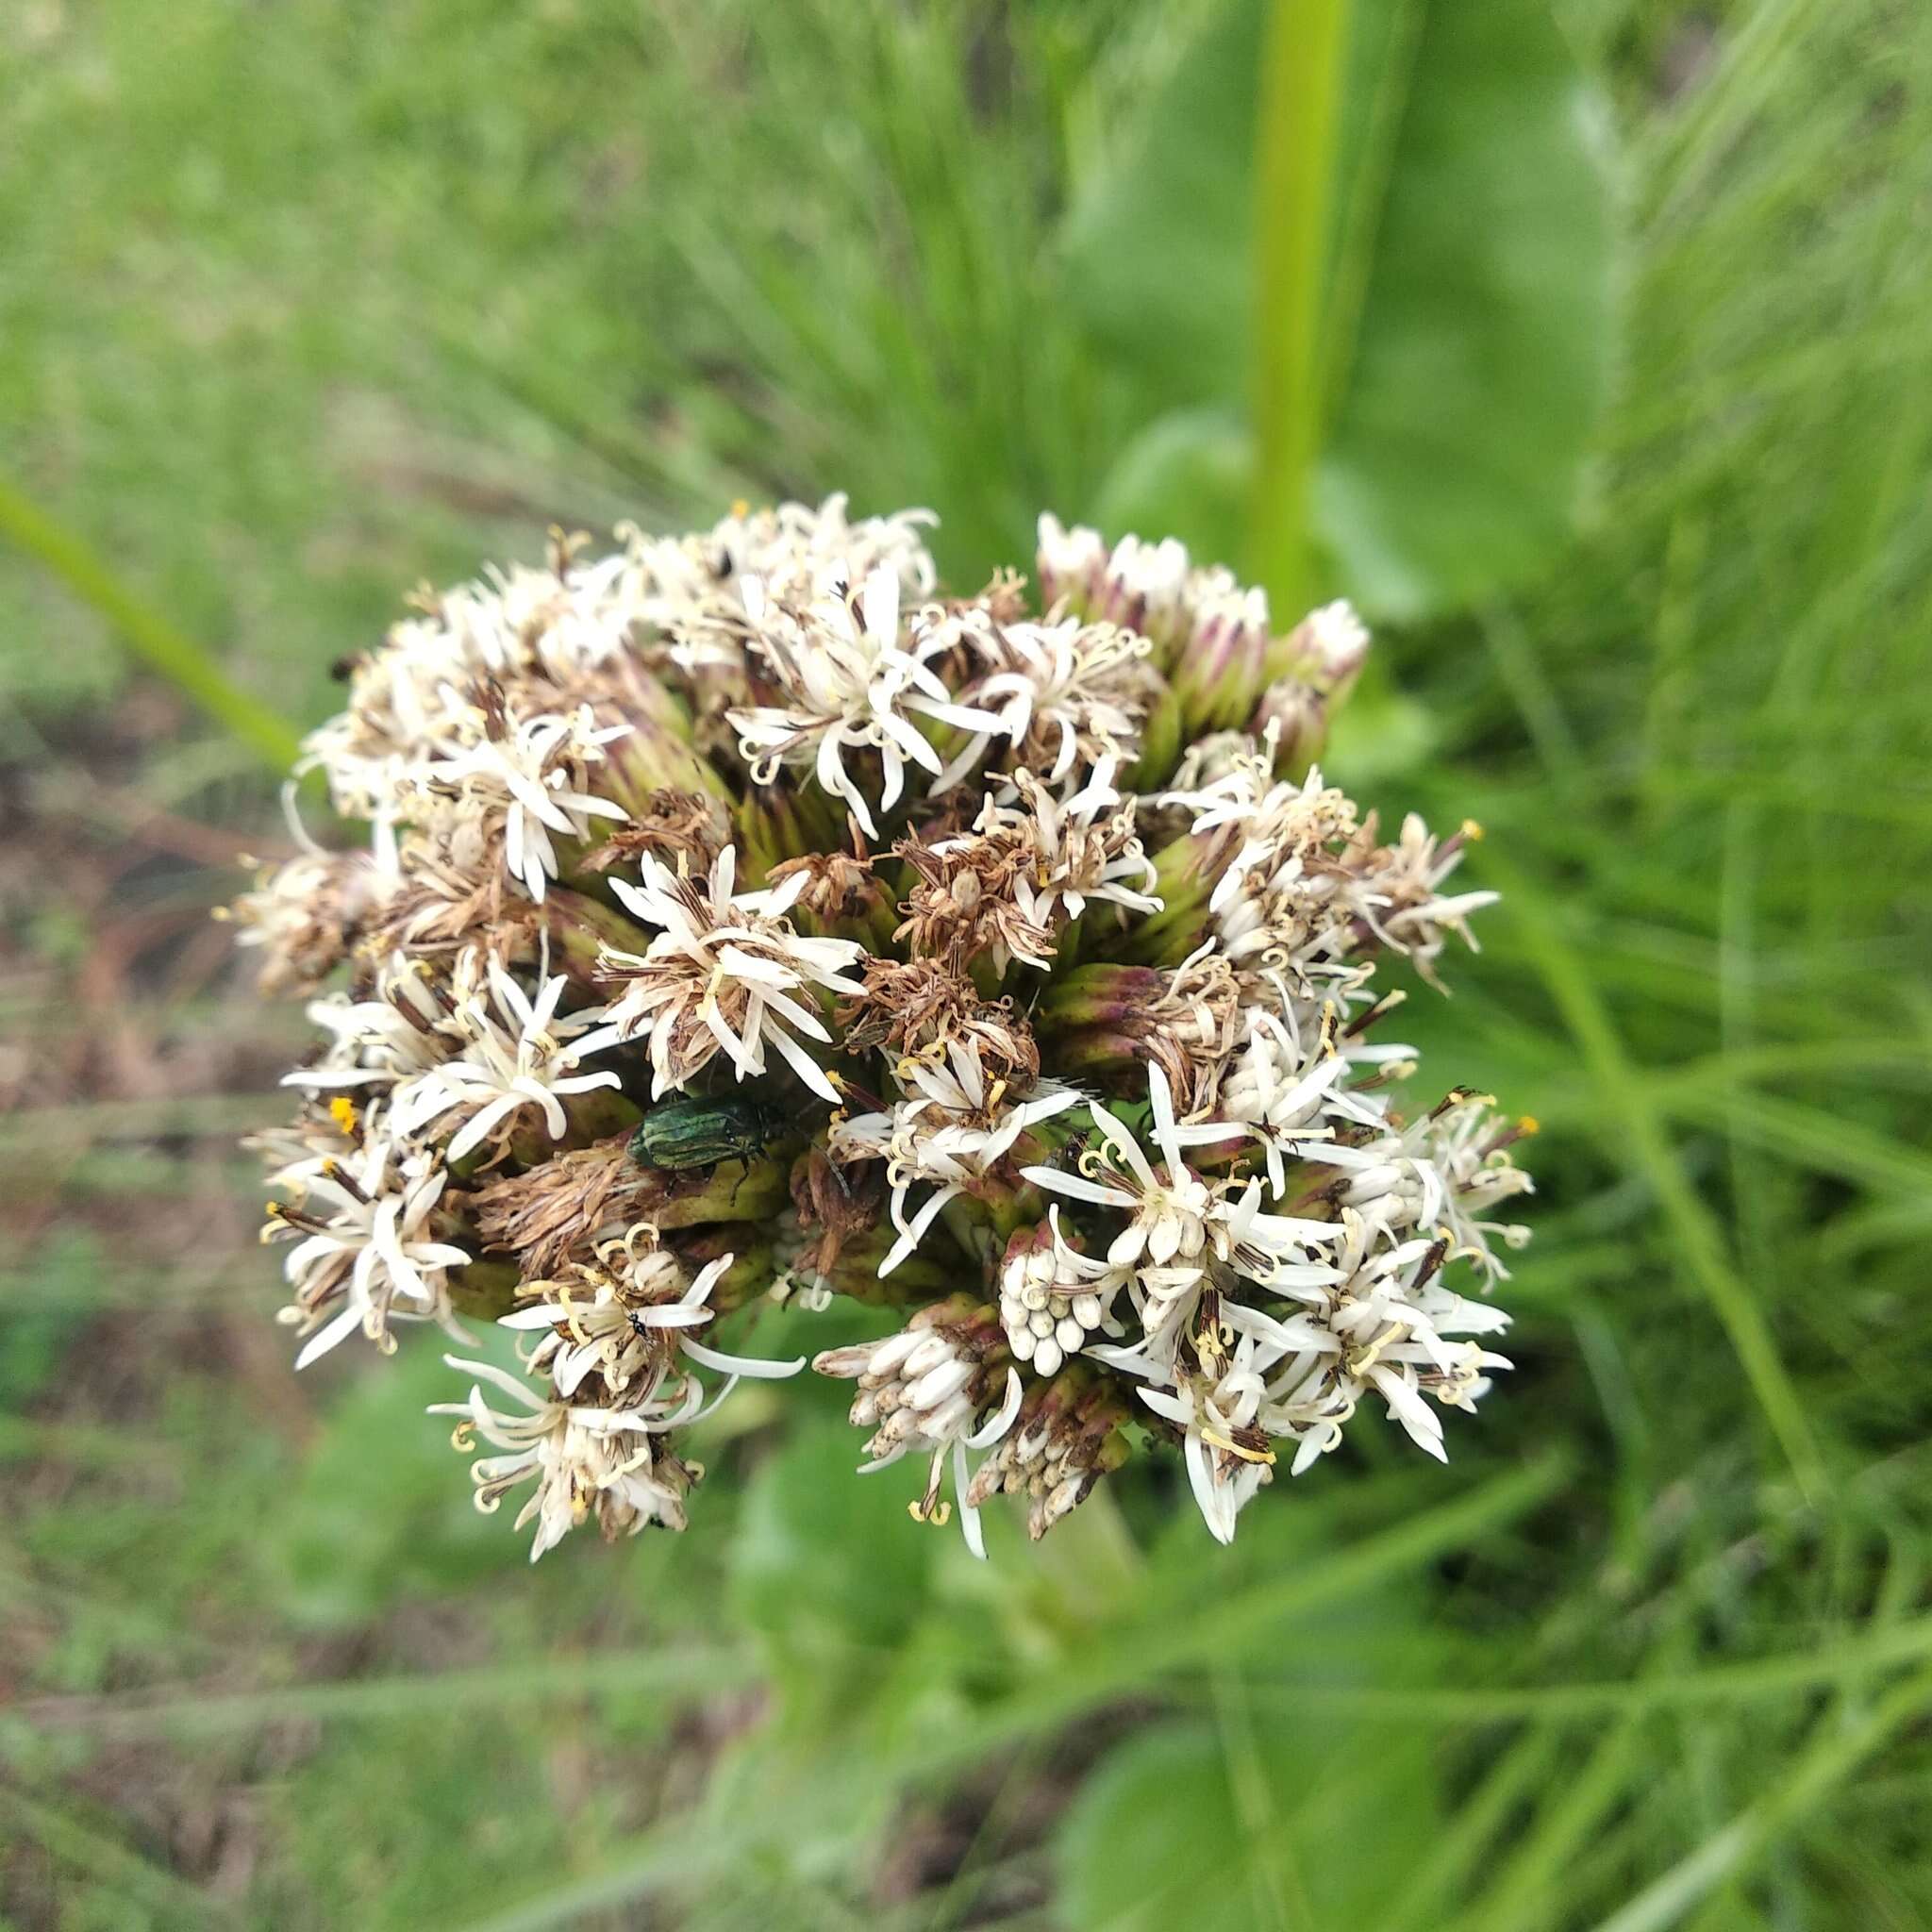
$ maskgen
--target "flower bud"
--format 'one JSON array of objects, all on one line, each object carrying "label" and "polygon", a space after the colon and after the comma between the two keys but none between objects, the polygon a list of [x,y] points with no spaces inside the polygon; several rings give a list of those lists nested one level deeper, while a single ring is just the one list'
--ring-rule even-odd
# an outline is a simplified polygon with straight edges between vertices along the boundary
[{"label": "flower bud", "polygon": [[1130,1412],[1116,1385],[1108,1384],[1091,1363],[1075,1359],[1050,1378],[1030,1383],[1013,1426],[975,1473],[964,1499],[975,1507],[1001,1492],[1029,1496],[1028,1534],[1036,1541],[1089,1495],[1101,1476],[1122,1467],[1131,1451],[1124,1427]]},{"label": "flower bud", "polygon": [[1179,651],[1172,675],[1190,738],[1212,729],[1237,727],[1247,719],[1261,685],[1269,637],[1269,616],[1266,593],[1257,589],[1242,590],[1224,573],[1212,573],[1191,607],[1191,627]]},{"label": "flower bud", "polygon": [[996,1311],[963,1293],[921,1308],[902,1331],[880,1341],[821,1352],[811,1363],[818,1374],[859,1382],[850,1415],[855,1425],[877,1429],[865,1450],[875,1458],[958,1434],[994,1395],[1007,1371],[1007,1353]]},{"label": "flower bud", "polygon": [[1328,701],[1311,686],[1296,676],[1277,679],[1264,691],[1250,725],[1254,736],[1267,742],[1272,731],[1275,769],[1292,774],[1304,774],[1324,752],[1328,730]]},{"label": "flower bud", "polygon": [[678,1259],[688,1273],[696,1276],[708,1264],[722,1259],[725,1265],[712,1282],[706,1302],[715,1314],[725,1315],[742,1307],[765,1291],[774,1273],[770,1225],[753,1221],[736,1220],[699,1225],[674,1245]]},{"label": "flower bud", "polygon": [[1172,538],[1154,544],[1129,534],[1110,547],[1097,531],[1081,525],[1068,530],[1050,515],[1040,518],[1037,565],[1043,600],[1086,619],[1125,625],[1153,641],[1159,663],[1170,661],[1186,627],[1190,560],[1186,547]]},{"label": "flower bud", "polygon": [[607,950],[641,956],[650,944],[651,934],[606,901],[563,886],[550,890],[540,911],[549,939],[551,963],[579,986],[589,989],[601,988],[596,968]]},{"label": "flower bud", "polygon": [[1293,676],[1307,684],[1336,709],[1346,701],[1366,660],[1371,641],[1370,633],[1350,603],[1338,600],[1309,612],[1294,629],[1270,651],[1268,667],[1271,677]]},{"label": "flower bud", "polygon": [[691,793],[725,803],[732,795],[722,777],[689,742],[688,725],[683,735],[658,717],[640,716],[632,718],[630,730],[606,745],[604,759],[593,771],[595,792],[621,806],[633,820],[647,820],[657,795],[669,792]]},{"label": "flower bud", "polygon": [[1150,683],[1158,679],[1158,689],[1141,725],[1139,753],[1124,782],[1135,791],[1154,791],[1165,783],[1178,761],[1185,739],[1181,700],[1171,685],[1149,669]]},{"label": "flower bud", "polygon": [[1034,1025],[1043,1036],[1096,1026],[1119,1026],[1160,995],[1166,987],[1167,974],[1155,967],[1095,961],[1057,976],[1034,1010]]},{"label": "flower bud", "polygon": [[1117,951],[1135,961],[1166,966],[1177,966],[1196,950],[1208,929],[1209,898],[1225,855],[1218,840],[1185,834],[1152,854],[1157,881],[1151,891],[1162,901],[1162,910],[1139,922]]},{"label": "flower bud", "polygon": [[959,1278],[959,1263],[927,1252],[916,1252],[903,1258],[884,1278],[877,1272],[896,1239],[891,1226],[874,1226],[847,1237],[833,1258],[819,1270],[827,1285],[840,1294],[866,1306],[909,1306],[944,1292]]},{"label": "flower bud", "polygon": [[843,823],[834,801],[819,791],[791,786],[752,785],[735,812],[742,860],[741,883],[751,888],[765,883],[773,868],[782,861],[837,848],[842,843]]},{"label": "flower bud", "polygon": [[1036,566],[1041,601],[1047,608],[1063,603],[1078,615],[1090,615],[1108,562],[1108,547],[1099,532],[1084,525],[1067,529],[1051,512],[1039,518]]},{"label": "flower bud", "polygon": [[1063,1277],[1059,1242],[1047,1223],[1016,1232],[1009,1242],[1000,1271],[1000,1315],[1013,1357],[1043,1376],[1056,1374],[1063,1361],[1076,1354],[1106,1318],[1106,1304],[1085,1280]]}]

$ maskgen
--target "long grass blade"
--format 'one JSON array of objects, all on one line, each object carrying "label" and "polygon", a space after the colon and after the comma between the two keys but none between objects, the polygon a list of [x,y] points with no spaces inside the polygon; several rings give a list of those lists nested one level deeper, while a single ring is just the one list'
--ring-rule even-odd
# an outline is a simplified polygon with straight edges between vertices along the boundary
[{"label": "long grass blade", "polygon": [[1635,1780],[1642,1776],[1646,1739],[1641,1713],[1630,1713],[1603,1738],[1578,1774],[1540,1807],[1525,1840],[1465,1918],[1457,1922],[1457,1932],[1539,1932],[1554,1921],[1563,1870],[1571,1858],[1589,1842]]},{"label": "long grass blade", "polygon": [[1524,944],[1611,1108],[1619,1134],[1615,1150],[1645,1176],[1676,1240],[1678,1264],[1710,1302],[1732,1342],[1755,1395],[1799,1484],[1816,1501],[1830,1486],[1809,1418],[1773,1341],[1761,1308],[1728,1259],[1716,1218],[1686,1178],[1667,1132],[1586,964],[1558,931],[1535,888],[1505,862],[1491,859],[1488,869],[1504,890]]},{"label": "long grass blade", "polygon": [[1775,1698],[1839,1681],[1861,1672],[1913,1662],[1932,1656],[1932,1617],[1924,1617],[1846,1642],[1735,1664],[1639,1678],[1529,1687],[1407,1690],[1352,1685],[1248,1682],[1247,1693],[1259,1704],[1279,1703],[1282,1708],[1327,1707],[1404,1724],[1435,1721],[1450,1724],[1482,1724],[1512,1720],[1578,1720],[1667,1707],[1725,1707]]},{"label": "long grass blade", "polygon": [[1384,1919],[1379,1932],[1422,1932],[1443,1922],[1445,1905],[1476,1870],[1484,1854],[1508,1817],[1545,1775],[1559,1740],[1558,1733],[1543,1728],[1528,1730],[1502,1754],[1469,1798],[1435,1835],[1426,1855]]},{"label": "long grass blade", "polygon": [[51,1700],[17,1711],[33,1727],[49,1732],[75,1730],[118,1737],[163,1734],[215,1735],[248,1731],[292,1719],[359,1721],[402,1719],[423,1714],[567,1699],[576,1701],[702,1685],[708,1692],[736,1688],[755,1679],[758,1665],[748,1652],[681,1649],[528,1659],[464,1670],[279,1687],[259,1691],[214,1694],[192,1689],[132,1697]]},{"label": "long grass blade", "polygon": [[1745,1870],[1807,1811],[1829,1797],[1839,1785],[1888,1741],[1893,1733],[1932,1705],[1932,1670],[1919,1673],[1874,1703],[1863,1716],[1849,1724],[1828,1713],[1790,1775],[1598,1925],[1595,1932],[1666,1932],[1726,1880]]},{"label": "long grass blade", "polygon": [[299,755],[300,735],[286,719],[231,682],[207,649],[138,599],[92,548],[0,475],[0,532],[48,569],[75,594],[106,617],[125,647],[202,708],[236,740],[253,749],[275,772],[285,773]]}]

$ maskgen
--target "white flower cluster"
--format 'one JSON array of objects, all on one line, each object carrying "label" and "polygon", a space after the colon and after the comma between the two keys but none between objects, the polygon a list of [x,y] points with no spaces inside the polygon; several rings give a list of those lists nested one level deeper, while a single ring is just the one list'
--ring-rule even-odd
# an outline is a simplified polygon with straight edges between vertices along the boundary
[{"label": "white flower cluster", "polygon": [[1183,549],[1041,522],[1037,601],[1011,571],[971,598],[941,595],[917,512],[855,522],[837,499],[733,514],[706,533],[653,539],[630,528],[603,558],[558,535],[548,559],[432,597],[348,669],[348,704],[305,747],[339,814],[370,824],[364,851],[305,850],[235,908],[266,985],[308,989],[319,1046],[287,1079],[301,1100],[292,1124],[261,1136],[303,1366],[358,1332],[388,1351],[401,1324],[494,1319],[524,1339],[523,1375],[466,1354],[459,1428],[483,1507],[525,1486],[536,1555],[588,1520],[608,1536],[681,1524],[698,1468],[676,1444],[741,1378],[801,1369],[720,1349],[714,1323],[803,1284],[808,1307],[842,1295],[899,1310],[892,1333],[817,1357],[820,1372],[854,1379],[870,1467],[926,1457],[916,1518],[960,1520],[976,1552],[990,1497],[1024,1493],[1039,1536],[1149,1438],[1178,1445],[1208,1527],[1222,1541],[1280,1459],[1300,1474],[1373,1396],[1425,1452],[1443,1454],[1442,1410],[1472,1407],[1505,1359],[1482,1345],[1507,1317],[1447,1284],[1458,1268],[1488,1288],[1521,1233],[1495,1211],[1529,1186],[1485,1099],[1459,1091],[1422,1112],[1402,1104],[1416,1056],[1378,1031],[1403,994],[1375,986],[1382,961],[1406,958],[1426,980],[1491,894],[1450,889],[1474,826],[1440,841],[1412,815],[1391,842],[1314,765],[1369,641],[1346,605],[1327,605],[1278,638],[1264,596]]}]

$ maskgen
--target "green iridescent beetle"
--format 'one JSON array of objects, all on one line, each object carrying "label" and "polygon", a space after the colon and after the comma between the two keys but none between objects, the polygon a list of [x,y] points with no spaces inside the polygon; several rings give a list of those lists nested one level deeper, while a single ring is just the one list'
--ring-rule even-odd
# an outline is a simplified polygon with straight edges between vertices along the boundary
[{"label": "green iridescent beetle", "polygon": [[804,1122],[790,1111],[754,1094],[715,1099],[685,1097],[661,1103],[649,1110],[631,1137],[628,1149],[631,1159],[640,1167],[675,1172],[709,1168],[725,1161],[754,1162],[776,1141],[806,1130]]}]

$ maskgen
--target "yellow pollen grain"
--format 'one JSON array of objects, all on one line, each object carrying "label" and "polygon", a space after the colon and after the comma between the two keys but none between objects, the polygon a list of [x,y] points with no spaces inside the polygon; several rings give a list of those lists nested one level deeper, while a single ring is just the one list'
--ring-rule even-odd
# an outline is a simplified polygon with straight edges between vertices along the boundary
[{"label": "yellow pollen grain", "polygon": [[359,1122],[358,1111],[352,1099],[347,1094],[339,1094],[330,1100],[327,1110],[338,1130],[345,1136],[351,1136],[357,1131]]},{"label": "yellow pollen grain", "polygon": [[1471,842],[1480,841],[1485,836],[1483,825],[1473,819],[1465,819],[1461,824],[1460,830],[1463,837]]},{"label": "yellow pollen grain", "polygon": [[1523,1115],[1517,1124],[1521,1134],[1527,1136],[1535,1136],[1541,1131],[1539,1119],[1530,1115]]}]

